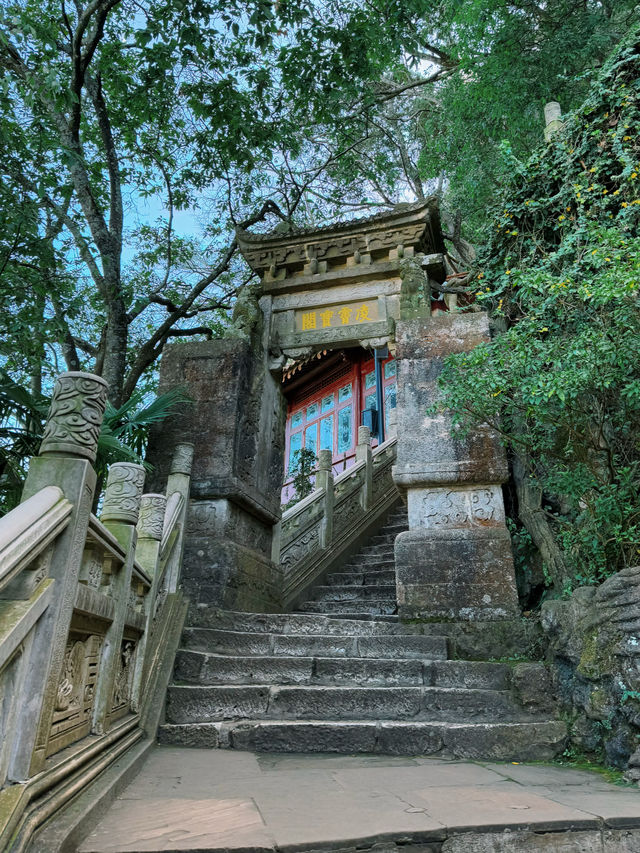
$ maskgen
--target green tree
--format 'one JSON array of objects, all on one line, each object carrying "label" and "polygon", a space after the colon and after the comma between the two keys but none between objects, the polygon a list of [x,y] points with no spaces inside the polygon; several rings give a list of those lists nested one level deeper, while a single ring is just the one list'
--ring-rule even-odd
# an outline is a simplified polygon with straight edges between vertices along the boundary
[{"label": "green tree", "polygon": [[[153,0],[102,0],[69,6],[62,0],[7,0],[0,11],[0,139],[3,149],[3,214],[9,225],[1,239],[0,283],[3,306],[14,319],[7,331],[23,344],[27,372],[38,372],[46,342],[58,344],[69,367],[88,366],[108,380],[113,405],[124,403],[171,337],[217,334],[247,273],[237,256],[233,225],[252,226],[269,217],[317,216],[317,207],[306,207],[309,187],[355,145],[364,128],[357,107],[356,138],[344,139],[327,132],[331,147],[309,153],[307,138],[315,127],[338,127],[351,105],[368,96],[367,85],[416,43],[414,32],[428,3],[362,5],[356,2],[336,4]],[[205,204],[210,218],[204,245],[177,232],[178,213]],[[147,199],[159,216],[138,216]],[[28,347],[26,331],[38,329]]]},{"label": "green tree", "polygon": [[318,459],[314,452],[308,448],[303,448],[294,454],[294,463],[289,471],[289,475],[293,475],[293,484],[295,491],[295,497],[287,503],[285,509],[290,508],[304,498],[313,492],[313,485],[312,478],[316,471]]},{"label": "green tree", "polygon": [[476,280],[477,300],[492,311],[499,334],[471,353],[449,359],[442,377],[443,405],[452,408],[462,426],[485,421],[500,432],[513,455],[520,518],[540,552],[557,593],[580,583],[595,583],[623,566],[637,564],[640,545],[640,141],[636,132],[640,121],[640,31],[636,27],[607,61],[584,103],[566,121],[564,129],[523,163],[504,152],[511,174],[491,219],[480,261],[482,269]]}]

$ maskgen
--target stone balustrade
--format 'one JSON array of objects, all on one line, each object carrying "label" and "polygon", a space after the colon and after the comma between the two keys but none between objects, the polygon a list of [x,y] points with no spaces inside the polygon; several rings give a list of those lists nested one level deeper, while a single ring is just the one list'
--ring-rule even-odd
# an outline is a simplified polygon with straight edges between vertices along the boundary
[{"label": "stone balustrade", "polygon": [[26,838],[38,827],[38,799],[46,788],[60,786],[71,796],[76,789],[65,782],[70,776],[93,778],[96,758],[103,752],[100,767],[107,767],[123,750],[143,738],[163,643],[184,610],[178,588],[193,447],[179,444],[174,456],[166,494],[143,494],[145,471],[141,465],[119,462],[110,467],[99,520],[91,511],[97,478],[92,468],[106,400],[106,384],[98,376],[68,372],[57,379],[40,453],[31,462],[21,504],[0,520],[0,850],[11,840]]},{"label": "stone balustrade", "polygon": [[331,451],[320,450],[314,491],[284,513],[274,543],[273,560],[281,566],[283,573],[282,603],[285,609],[290,609],[301,599],[307,589],[321,578],[335,562],[346,557],[361,541],[398,498],[398,492],[393,482],[391,470],[396,458],[397,440],[394,436],[372,451],[368,427],[359,427],[355,464],[334,478],[331,466]]}]

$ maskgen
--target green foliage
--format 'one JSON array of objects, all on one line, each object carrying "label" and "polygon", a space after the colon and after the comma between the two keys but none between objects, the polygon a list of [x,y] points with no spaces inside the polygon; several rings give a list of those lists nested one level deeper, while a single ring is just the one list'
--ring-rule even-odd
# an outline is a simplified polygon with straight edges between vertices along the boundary
[{"label": "green foliage", "polygon": [[308,448],[303,448],[294,454],[294,463],[289,471],[289,475],[293,474],[293,484],[295,491],[295,496],[284,506],[286,510],[313,492],[313,485],[312,478],[315,473],[317,465],[317,458],[314,452]]},{"label": "green foliage", "polygon": [[[16,383],[4,372],[0,370],[0,515],[5,514],[19,503],[30,457],[38,452],[51,399],[44,395],[30,393]],[[144,395],[139,391],[128,401],[117,409],[108,403],[102,424],[94,467],[98,475],[99,486],[105,481],[109,464],[121,461],[142,463],[151,427],[171,415],[179,407],[190,404],[191,400],[182,391],[175,389],[146,402]]]},{"label": "green foliage", "polygon": [[512,171],[490,225],[481,258],[477,298],[506,330],[472,352],[449,359],[442,377],[445,400],[463,429],[480,421],[493,425],[511,448],[529,463],[529,475],[545,490],[547,515],[573,575],[571,586],[597,582],[626,565],[637,564],[640,552],[640,161],[640,45],[636,29],[607,62],[584,104],[566,121],[564,129],[523,164],[506,152]]},{"label": "green foliage", "polygon": [[544,125],[543,106],[549,100],[558,100],[566,114],[581,105],[598,68],[613,46],[623,37],[637,15],[635,0],[608,2],[556,0],[551,4],[536,4],[522,0],[506,4],[500,0],[452,0],[439,4],[432,23],[435,41],[455,70],[438,85],[436,104],[430,93],[423,101],[423,146],[419,160],[423,175],[445,174],[448,182],[447,201],[450,208],[461,210],[471,234],[478,235],[486,220],[486,209],[494,202],[496,183],[508,176],[510,166],[501,155],[501,143],[505,139],[516,156],[525,157],[539,143]]},{"label": "green foliage", "polygon": [[109,464],[119,461],[142,462],[146,449],[150,431],[153,425],[163,421],[179,408],[192,404],[192,400],[180,389],[173,389],[165,393],[155,396],[149,403],[143,391],[136,391],[126,402],[116,409],[108,402],[105,412],[98,447],[98,452],[95,467],[100,483],[105,480]]},{"label": "green foliage", "polygon": [[12,379],[5,370],[0,370],[0,515],[19,503],[28,459],[37,452],[40,443],[43,423],[49,403],[46,397],[38,394],[31,394]]}]

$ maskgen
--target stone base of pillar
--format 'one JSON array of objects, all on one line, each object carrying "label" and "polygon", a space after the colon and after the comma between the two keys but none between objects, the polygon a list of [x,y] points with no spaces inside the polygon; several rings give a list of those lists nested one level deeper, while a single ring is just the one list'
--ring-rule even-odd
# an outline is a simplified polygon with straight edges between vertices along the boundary
[{"label": "stone base of pillar", "polygon": [[401,619],[427,619],[487,621],[514,617],[518,612],[518,603],[513,578],[513,564],[509,533],[503,525],[490,528],[415,529],[400,534],[395,542],[398,612]]},{"label": "stone base of pillar", "polygon": [[195,603],[218,606],[225,609],[262,612],[280,611],[281,570],[266,555],[271,546],[271,528],[228,499],[213,500],[191,500],[189,509],[182,575],[182,582],[185,594]]}]

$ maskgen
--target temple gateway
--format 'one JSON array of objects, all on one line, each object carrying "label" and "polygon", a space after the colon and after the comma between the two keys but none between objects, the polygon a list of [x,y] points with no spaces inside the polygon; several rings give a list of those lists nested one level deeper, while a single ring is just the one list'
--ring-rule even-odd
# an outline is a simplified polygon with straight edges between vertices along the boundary
[{"label": "temple gateway", "polygon": [[[236,236],[247,263],[260,277],[260,285],[241,296],[234,317],[235,336],[219,341],[174,345],[164,353],[161,370],[161,390],[185,387],[196,403],[162,433],[162,445],[185,439],[195,446],[183,579],[187,594],[198,603],[237,610],[276,611],[314,605],[328,575],[343,567],[398,506],[407,505],[407,526],[394,538],[394,593],[368,607],[359,601],[363,612],[408,618],[482,620],[504,619],[516,615],[517,601],[510,542],[505,520],[501,484],[508,478],[504,452],[494,433],[481,427],[463,440],[454,435],[449,415],[428,413],[438,398],[437,378],[446,355],[469,350],[489,337],[487,315],[458,304],[455,295],[442,292],[447,273],[437,200],[433,198],[372,217],[321,228],[257,234],[242,231]],[[293,479],[303,447],[318,464],[311,481],[313,492],[296,503]]]},{"label": "temple gateway", "polygon": [[[485,427],[457,437],[449,414],[438,409],[438,378],[446,355],[468,351],[489,338],[488,318],[473,305],[457,304],[447,281],[447,264],[435,198],[373,217],[327,228],[258,235],[239,232],[238,243],[259,281],[240,294],[229,333],[221,340],[169,346],[161,363],[161,390],[185,388],[194,401],[152,435],[153,484],[143,466],[121,461],[110,466],[98,517],[91,512],[98,484],[94,465],[107,396],[105,380],[74,371],[58,376],[39,454],[31,462],[20,505],[0,520],[0,847],[14,853],[71,850],[93,828],[115,796],[159,744],[260,752],[372,754],[523,761],[551,759],[566,748],[567,722],[558,718],[550,674],[535,656],[536,635],[519,615],[511,548],[501,492],[508,468],[498,437]],[[195,778],[201,765],[175,750]],[[103,853],[90,839],[80,850]]]}]

